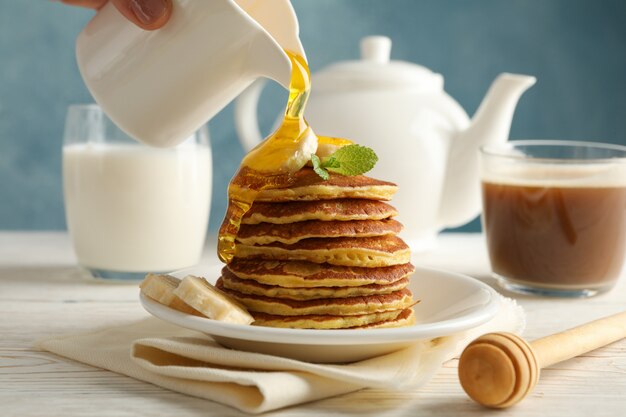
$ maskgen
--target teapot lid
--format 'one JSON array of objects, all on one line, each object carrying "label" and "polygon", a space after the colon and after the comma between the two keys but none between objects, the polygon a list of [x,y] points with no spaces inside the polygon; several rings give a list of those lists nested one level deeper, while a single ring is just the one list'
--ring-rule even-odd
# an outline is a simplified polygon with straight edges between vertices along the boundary
[{"label": "teapot lid", "polygon": [[391,39],[384,36],[369,36],[362,39],[360,44],[361,54],[361,60],[338,62],[327,67],[314,75],[314,91],[337,92],[342,91],[367,90],[410,89],[413,91],[426,92],[434,92],[443,90],[443,77],[427,68],[416,64],[402,61],[390,61]]}]

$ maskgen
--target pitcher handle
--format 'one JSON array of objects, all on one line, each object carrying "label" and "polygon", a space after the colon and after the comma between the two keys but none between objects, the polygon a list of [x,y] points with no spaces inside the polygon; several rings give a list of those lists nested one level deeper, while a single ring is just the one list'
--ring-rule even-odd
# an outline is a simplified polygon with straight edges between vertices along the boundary
[{"label": "pitcher handle", "polygon": [[259,78],[250,85],[247,89],[242,92],[235,102],[234,115],[236,131],[244,151],[248,152],[263,140],[259,127],[257,114],[259,98],[267,80]]}]

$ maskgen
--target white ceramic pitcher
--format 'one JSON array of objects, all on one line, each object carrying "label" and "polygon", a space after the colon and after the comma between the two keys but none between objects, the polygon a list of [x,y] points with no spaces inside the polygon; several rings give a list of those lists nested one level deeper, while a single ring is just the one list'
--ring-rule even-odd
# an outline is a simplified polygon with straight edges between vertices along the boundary
[{"label": "white ceramic pitcher", "polygon": [[288,88],[290,77],[291,64],[283,48],[305,55],[298,37],[298,22],[289,0],[174,0],[173,11],[170,21],[161,29],[154,31],[142,30],[124,18],[110,2],[100,9],[78,37],[76,47],[77,60],[82,77],[94,98],[112,120],[129,135],[147,144],[157,146],[172,146],[181,142],[217,113],[258,77],[268,77]]}]

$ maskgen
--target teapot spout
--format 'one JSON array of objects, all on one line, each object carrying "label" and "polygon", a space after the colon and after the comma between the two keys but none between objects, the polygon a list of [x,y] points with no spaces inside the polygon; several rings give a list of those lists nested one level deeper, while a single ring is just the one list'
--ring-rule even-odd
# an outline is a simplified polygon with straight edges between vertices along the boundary
[{"label": "teapot spout", "polygon": [[536,82],[536,77],[518,74],[503,73],[498,76],[491,86],[476,112],[468,129],[461,133],[459,142],[476,147],[501,142],[505,142],[508,138],[514,111],[521,95]]},{"label": "teapot spout", "polygon": [[466,223],[478,215],[481,209],[480,196],[479,161],[478,149],[483,146],[507,141],[515,108],[522,94],[536,82],[536,78],[532,76],[517,74],[504,73],[499,75],[492,84],[474,116],[469,127],[452,138],[451,147],[449,153],[445,184],[439,213],[440,219],[440,227],[455,227]]}]

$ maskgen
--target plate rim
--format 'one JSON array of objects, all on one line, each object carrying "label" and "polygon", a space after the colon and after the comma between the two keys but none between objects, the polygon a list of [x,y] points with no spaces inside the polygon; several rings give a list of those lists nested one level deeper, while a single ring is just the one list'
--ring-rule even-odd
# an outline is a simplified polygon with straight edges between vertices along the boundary
[{"label": "plate rim", "polygon": [[[181,312],[159,303],[140,292],[139,299],[142,306],[148,313],[167,322],[216,337],[236,339],[258,342],[281,343],[304,345],[340,345],[396,343],[444,336],[476,327],[487,322],[495,316],[499,307],[499,299],[497,292],[492,287],[477,279],[461,273],[426,267],[416,267],[415,275],[421,271],[447,275],[452,278],[472,283],[477,286],[477,291],[485,291],[489,297],[483,306],[465,316],[423,324],[417,324],[405,327],[376,329],[290,329],[226,323]],[[187,271],[196,270],[205,266],[199,265],[195,267],[172,272],[173,275],[182,275]],[[206,265],[206,268],[216,268],[220,265]]]}]

